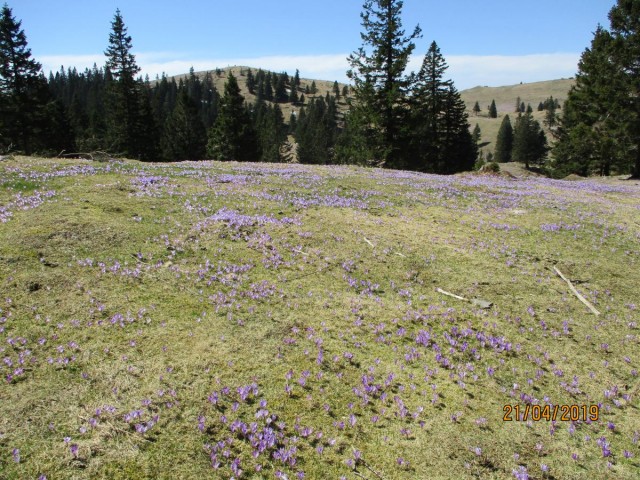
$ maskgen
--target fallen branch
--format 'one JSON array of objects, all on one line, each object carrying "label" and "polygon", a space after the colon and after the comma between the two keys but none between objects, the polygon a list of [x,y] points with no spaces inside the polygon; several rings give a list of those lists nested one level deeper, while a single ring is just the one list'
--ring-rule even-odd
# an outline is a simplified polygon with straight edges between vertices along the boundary
[{"label": "fallen branch", "polygon": [[374,247],[374,244],[369,240],[365,237],[362,238],[372,247]]},{"label": "fallen branch", "polygon": [[360,473],[356,470],[353,471],[353,473],[358,477],[366,480],[370,480],[369,479]]},{"label": "fallen branch", "polygon": [[583,304],[587,306],[594,315],[599,316],[600,312],[587,300],[579,293],[573,285],[570,280],[569,280],[560,272],[558,268],[554,266],[554,270],[568,285],[571,290],[574,294]]},{"label": "fallen branch", "polygon": [[468,299],[452,293],[446,291],[438,287],[436,289],[437,292],[457,299],[462,301],[469,302],[483,309],[487,309],[491,307],[493,303],[485,300],[479,299]]},{"label": "fallen branch", "polygon": [[439,293],[458,299],[463,301],[467,301],[469,300],[465,298],[446,291],[445,291],[438,287],[436,290]]},{"label": "fallen branch", "polygon": [[361,459],[360,462],[379,479],[384,480],[384,477],[383,477],[366,463],[365,461]]},{"label": "fallen branch", "polygon": [[107,160],[112,158],[112,155],[106,152],[101,151],[85,152],[64,153],[64,149],[58,156],[58,158],[82,158],[88,160],[94,161]]}]

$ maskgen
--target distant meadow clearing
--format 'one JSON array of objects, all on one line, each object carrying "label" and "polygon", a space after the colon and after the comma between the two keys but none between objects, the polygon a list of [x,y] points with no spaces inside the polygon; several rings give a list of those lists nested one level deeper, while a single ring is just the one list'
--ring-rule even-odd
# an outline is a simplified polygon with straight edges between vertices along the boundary
[{"label": "distant meadow clearing", "polygon": [[[640,470],[640,327],[640,186],[634,181],[563,181],[470,174],[445,177],[400,171],[344,167],[208,162],[151,164],[123,160],[106,163],[16,157],[0,161],[0,479],[61,478],[411,479],[420,478],[636,479]],[[588,308],[554,270],[558,269],[599,315]]]}]

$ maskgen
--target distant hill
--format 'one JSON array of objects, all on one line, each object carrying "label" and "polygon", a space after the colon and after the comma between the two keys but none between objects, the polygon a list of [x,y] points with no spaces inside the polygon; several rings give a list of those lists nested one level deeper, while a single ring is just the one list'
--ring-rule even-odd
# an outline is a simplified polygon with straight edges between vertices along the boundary
[{"label": "distant hill", "polygon": [[[482,142],[491,142],[484,149],[486,153],[494,150],[497,134],[504,115],[509,114],[515,123],[515,106],[518,96],[525,105],[530,104],[534,110],[534,117],[541,121],[544,116],[544,112],[537,112],[537,105],[552,95],[563,104],[570,89],[576,81],[570,78],[496,87],[478,86],[460,92],[468,111],[471,128],[478,124],[482,130]],[[254,74],[258,71],[259,67],[239,66],[233,66],[210,71],[213,77],[216,88],[222,96],[224,90],[224,86],[230,72],[237,78],[242,94],[247,102],[251,103],[255,101],[255,96],[249,92],[246,86],[246,75],[250,67]],[[316,95],[305,95],[306,100],[319,96],[325,96],[328,92],[333,95],[333,81],[314,79],[301,78],[301,91],[305,90],[306,86],[311,86],[312,82],[316,83],[317,91]],[[286,123],[288,122],[292,111],[298,111],[301,106],[288,103],[280,103]],[[488,108],[492,100],[495,100],[498,112],[498,118],[492,119],[488,117]],[[338,102],[339,110],[343,112],[347,111],[347,102],[341,97]],[[471,111],[477,100],[483,111],[477,116]],[[195,72],[201,78],[205,76],[207,71]],[[184,74],[175,76],[176,81],[188,75]],[[296,73],[288,71],[288,76],[292,76]],[[345,84],[339,83],[341,91]],[[275,70],[273,73],[282,73]]]},{"label": "distant hill", "polygon": [[470,112],[476,101],[478,101],[485,115],[492,100],[495,100],[497,108],[499,113],[510,113],[514,112],[516,99],[520,96],[522,103],[529,104],[536,110],[538,103],[551,96],[558,99],[562,102],[566,100],[568,92],[575,82],[574,78],[527,83],[523,83],[509,86],[493,87],[479,86],[469,89],[461,91],[461,95]]},{"label": "distant hill", "polygon": [[[247,102],[251,103],[255,101],[256,97],[247,90],[246,83],[246,74],[250,68],[255,75],[259,69],[258,67],[240,66],[233,66],[207,71],[203,71],[194,73],[200,78],[203,78],[207,72],[211,72],[217,90],[222,96],[224,92],[224,86],[228,78],[229,73],[233,73],[237,80],[242,94]],[[302,78],[300,87],[303,92],[307,86],[311,87],[312,82],[316,83],[317,92],[314,96],[305,94],[305,100],[320,96],[324,97],[328,92],[333,96],[333,89],[334,81]],[[285,122],[288,122],[292,111],[298,111],[300,107],[289,103],[279,103],[284,116]],[[345,111],[347,106],[345,99],[341,97],[338,102],[338,106],[341,111]],[[183,74],[172,77],[178,81],[182,78],[186,78],[189,74]],[[285,72],[291,77],[295,75],[295,70]],[[339,83],[341,92],[345,84]],[[272,71],[272,73],[280,74],[283,71]],[[262,69],[266,72],[268,69]]]},{"label": "distant hill", "polygon": [[[525,105],[530,104],[534,111],[534,116],[541,124],[545,113],[537,111],[538,104],[551,96],[559,100],[562,107],[575,80],[571,78],[520,84],[507,86],[495,87],[480,86],[461,91],[461,97],[465,102],[469,115],[469,120],[472,129],[477,124],[481,127],[482,141],[491,143],[484,148],[485,154],[494,151],[498,131],[504,116],[508,114],[513,125],[515,125],[515,107],[518,96]],[[495,100],[499,118],[493,119],[488,117],[488,108],[492,100]],[[477,100],[482,110],[477,116],[471,111]],[[562,108],[557,113],[562,114]]]}]

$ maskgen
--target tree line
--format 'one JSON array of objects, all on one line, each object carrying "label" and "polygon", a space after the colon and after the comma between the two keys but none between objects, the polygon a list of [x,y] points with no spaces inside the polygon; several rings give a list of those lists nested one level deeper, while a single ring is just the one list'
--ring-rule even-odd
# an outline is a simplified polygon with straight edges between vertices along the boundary
[{"label": "tree line", "polygon": [[[41,71],[41,65],[32,58],[21,23],[14,18],[11,10],[5,3],[0,21],[0,148],[4,151],[55,155],[62,151],[105,151],[113,155],[148,160],[214,159],[275,162],[290,160],[294,154],[289,137],[295,138],[295,157],[302,163],[353,163],[443,173],[472,169],[478,149],[472,140],[463,103],[452,81],[444,78],[447,65],[436,43],[432,42],[419,73],[405,74],[406,61],[414,46],[411,39],[403,39],[399,19],[402,1],[365,2],[362,21],[375,57],[352,55],[351,77],[355,84],[354,91],[335,82],[331,92],[321,97],[314,82],[302,89],[298,72],[293,76],[249,69],[244,76],[247,88],[256,98],[251,104],[243,97],[237,78],[229,73],[222,93],[216,90],[211,72],[201,77],[192,72],[177,82],[164,76],[152,82],[139,76],[140,70],[132,53],[132,41],[119,9],[114,15],[105,55],[105,65],[80,72],[74,69],[62,69],[46,78]],[[291,102],[297,110],[286,122],[279,105]],[[343,115],[336,106],[341,97],[349,102],[349,111]],[[383,24],[368,21],[373,15],[382,20]]]},{"label": "tree line", "polygon": [[[164,76],[152,82],[139,76],[140,70],[131,51],[133,43],[118,9],[112,21],[104,65],[80,72],[71,69],[44,76],[39,63],[31,56],[24,31],[5,3],[0,16],[0,151],[57,155],[60,151],[105,151],[113,155],[150,160],[212,159],[258,161],[289,161],[295,156],[302,163],[351,163],[447,174],[472,169],[477,160],[480,131],[471,132],[465,107],[452,81],[446,77],[447,64],[436,42],[431,42],[418,72],[407,72],[408,61],[422,33],[417,25],[409,36],[402,29],[400,0],[365,0],[362,11],[362,46],[349,56],[351,87],[340,88],[338,82],[327,96],[318,96],[315,83],[302,88],[298,75],[247,70],[244,81],[256,100],[251,104],[242,96],[238,80],[229,73],[223,92],[216,91],[211,72],[201,77],[192,72],[177,82]],[[552,97],[537,106],[547,112],[544,120],[555,138],[550,165],[555,175],[578,174],[640,173],[640,71],[637,60],[640,55],[640,0],[618,0],[609,13],[611,29],[597,28],[591,46],[582,55],[575,84],[563,106],[563,116],[555,116],[559,105]],[[496,161],[520,160],[528,166],[544,164],[549,147],[539,123],[532,116],[533,109],[518,100],[515,127],[505,116],[494,152]],[[280,106],[288,101],[299,110],[285,121]],[[342,115],[337,107],[341,97],[348,102],[348,112]],[[494,101],[488,115],[498,116]]]},{"label": "tree line", "polygon": [[[115,13],[107,47],[105,65],[79,72],[74,68],[64,69],[45,77],[38,62],[32,58],[21,23],[13,17],[11,9],[5,3],[0,21],[0,150],[33,154],[56,155],[62,152],[107,152],[113,155],[151,161],[166,160],[205,159],[278,162],[290,159],[291,151],[287,149],[289,134],[297,140],[297,158],[304,163],[334,163],[333,148],[340,129],[337,98],[349,94],[348,87],[334,83],[333,95],[319,96],[315,81],[303,89],[297,70],[295,76],[248,69],[242,72],[249,91],[255,95],[255,101],[249,104],[243,96],[236,77],[228,72],[223,92],[217,92],[213,76],[226,74],[220,70],[199,76],[193,70],[177,81],[164,75],[152,82],[139,76],[140,70],[132,53],[132,40],[119,10]],[[286,123],[280,105],[289,102],[298,108]]]}]

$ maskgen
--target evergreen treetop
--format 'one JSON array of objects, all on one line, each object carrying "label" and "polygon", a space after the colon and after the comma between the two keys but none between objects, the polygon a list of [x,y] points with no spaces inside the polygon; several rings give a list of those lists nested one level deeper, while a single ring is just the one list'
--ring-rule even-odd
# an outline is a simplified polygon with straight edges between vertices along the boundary
[{"label": "evergreen treetop", "polygon": [[510,162],[512,159],[513,137],[513,130],[509,116],[508,114],[503,119],[497,136],[494,157],[496,162],[501,163]]},{"label": "evergreen treetop", "polygon": [[409,58],[415,47],[413,41],[421,35],[420,27],[416,26],[411,35],[407,36],[402,28],[401,13],[403,2],[399,0],[365,0],[361,14],[363,31],[361,32],[362,46],[348,57],[350,68],[347,75],[353,83],[353,91],[356,102],[356,108],[362,109],[362,113],[379,133],[375,142],[378,146],[376,154],[382,163],[388,166],[397,166],[400,161],[400,133],[405,107],[405,98],[412,78],[405,73]]}]

